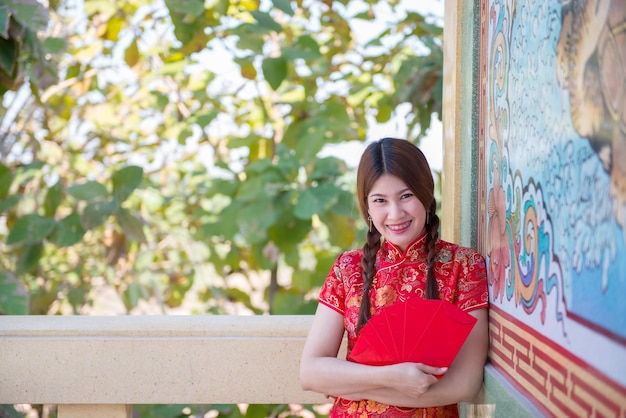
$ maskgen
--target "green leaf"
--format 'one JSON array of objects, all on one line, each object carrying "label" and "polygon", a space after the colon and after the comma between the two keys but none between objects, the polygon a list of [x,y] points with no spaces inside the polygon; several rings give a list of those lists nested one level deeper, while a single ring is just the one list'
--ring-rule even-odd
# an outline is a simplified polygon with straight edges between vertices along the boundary
[{"label": "green leaf", "polygon": [[254,306],[251,300],[250,294],[243,290],[236,288],[225,288],[225,294],[228,299],[232,301],[236,301],[241,303],[257,314],[264,313]]},{"label": "green leaf", "polygon": [[278,218],[278,222],[270,227],[268,233],[269,239],[274,242],[279,249],[284,253],[291,251],[299,245],[307,236],[311,229],[312,223],[310,218],[306,219],[298,219],[290,213],[284,213]]},{"label": "green leaf", "polygon": [[183,45],[176,49],[186,56],[199,51],[206,47],[207,43],[214,35],[205,33],[205,28],[214,26],[217,22],[211,19],[211,14],[205,14],[204,4],[204,0],[168,0],[165,2],[170,12],[170,18],[174,26],[174,35]]},{"label": "green leaf", "polygon": [[36,315],[44,315],[48,313],[52,304],[57,300],[58,293],[57,291],[58,287],[57,282],[51,281],[51,289],[47,289],[43,287],[30,290],[29,299],[29,313]]},{"label": "green leaf", "polygon": [[12,195],[5,198],[7,199],[0,200],[0,213],[6,212],[7,211],[16,206],[19,202],[22,196],[18,195]]},{"label": "green leaf", "polygon": [[268,29],[279,33],[282,32],[282,26],[273,19],[269,13],[263,12],[256,10],[250,12],[251,14],[259,24],[261,26]]},{"label": "green leaf", "polygon": [[227,196],[233,196],[236,192],[238,188],[240,183],[236,180],[224,179],[217,178],[212,180],[210,185],[209,192],[210,195],[221,194]]},{"label": "green leaf", "polygon": [[321,286],[325,280],[325,278],[337,258],[338,254],[334,252],[327,250],[323,250],[319,252],[315,256],[317,261],[315,266],[316,278],[313,283],[313,287]]},{"label": "green leaf", "polygon": [[167,76],[175,76],[179,74],[184,71],[186,67],[189,63],[185,61],[175,61],[173,62],[166,62],[160,69],[159,74]]},{"label": "green leaf", "polygon": [[294,315],[301,314],[305,308],[302,296],[298,293],[281,288],[275,295],[272,306],[272,314],[279,315]]},{"label": "green leaf", "polygon": [[18,49],[15,41],[11,39],[7,40],[3,38],[0,38],[0,74],[3,73],[9,78],[13,79],[15,75],[15,70],[17,62]]},{"label": "green leaf", "polygon": [[36,214],[27,214],[17,220],[11,229],[7,238],[7,245],[26,244],[33,244],[41,241],[51,232],[54,227],[55,223],[53,219]]},{"label": "green leaf", "polygon": [[296,155],[303,165],[307,165],[315,160],[318,153],[327,143],[340,142],[345,136],[345,131],[348,127],[350,123],[345,108],[338,105],[327,105],[323,111],[302,121],[296,121],[289,125],[285,134],[284,141],[285,145],[294,150]]},{"label": "green leaf", "polygon": [[67,41],[62,38],[53,37],[49,37],[44,40],[43,44],[43,48],[48,52],[52,54],[62,53],[67,45]]},{"label": "green leaf", "polygon": [[97,198],[104,198],[109,196],[108,191],[104,185],[96,181],[88,181],[87,183],[71,186],[66,191],[73,197],[78,200],[83,200],[88,201],[93,200]]},{"label": "green leaf", "polygon": [[355,198],[354,193],[342,189],[337,191],[337,199],[335,203],[331,208],[332,212],[336,214],[341,216],[355,218],[359,218],[360,214],[357,200]]},{"label": "green leaf", "polygon": [[139,185],[141,183],[143,175],[143,169],[138,166],[127,166],[114,173],[112,177],[113,187],[113,195],[118,198],[119,202],[125,201]]},{"label": "green leaf", "polygon": [[170,308],[179,307],[183,302],[188,291],[194,282],[194,276],[193,272],[187,272],[183,273],[170,273],[168,278],[170,283],[164,293],[163,298],[165,302]]},{"label": "green leaf", "polygon": [[73,245],[79,242],[83,238],[85,231],[81,223],[80,217],[77,213],[72,213],[61,220],[57,223],[54,230],[48,240],[59,247],[65,247]]},{"label": "green leaf", "polygon": [[7,315],[24,315],[28,314],[28,307],[29,301],[28,294],[21,281],[16,278],[12,273],[0,272],[0,314]]},{"label": "green leaf", "polygon": [[175,13],[186,15],[188,14],[196,17],[202,15],[204,12],[204,0],[165,0],[165,3],[170,12],[170,14]]},{"label": "green leaf", "polygon": [[309,177],[311,181],[328,180],[333,180],[342,175],[346,170],[346,164],[341,160],[335,157],[327,157],[316,160],[312,171]]},{"label": "green leaf", "polygon": [[240,231],[245,237],[248,242],[252,244],[256,244],[265,241],[267,237],[268,228],[277,221],[279,214],[273,207],[271,200],[267,198],[260,197],[259,199],[248,203],[240,210],[237,221]]},{"label": "green leaf", "polygon": [[139,61],[141,57],[136,39],[133,40],[128,47],[125,52],[124,56],[124,60],[129,67],[134,67]]},{"label": "green leaf", "polygon": [[[273,165],[271,161],[267,159],[260,159],[250,164],[247,168],[246,173],[247,177],[245,181],[237,182],[236,199],[245,202],[255,200],[270,195],[276,195],[279,191],[285,187],[286,180],[279,169]],[[222,184],[225,190],[231,190],[227,182]]]},{"label": "green leaf", "polygon": [[299,218],[304,220],[309,219],[315,214],[323,212],[324,208],[324,201],[311,189],[306,189],[300,193],[296,205],[294,209],[294,215]]},{"label": "green leaf", "polygon": [[131,214],[129,211],[121,207],[120,210],[118,210],[116,215],[121,228],[124,233],[130,239],[134,241],[142,243],[146,242],[146,238],[144,234],[142,222]]},{"label": "green leaf", "polygon": [[282,56],[277,58],[264,58],[262,65],[263,75],[270,86],[273,90],[277,90],[285,79],[287,74],[287,62]]},{"label": "green leaf", "polygon": [[283,56],[288,59],[293,60],[297,59],[312,60],[322,58],[322,54],[320,53],[319,44],[310,35],[302,35],[293,45],[283,48]]},{"label": "green leaf", "polygon": [[230,4],[230,0],[217,0],[212,3],[209,7],[220,15],[226,15],[228,11],[228,8]]},{"label": "green leaf", "polygon": [[[3,404],[5,405],[0,405],[0,416],[6,418],[24,418],[24,414],[21,414],[23,413],[17,411],[13,405],[7,404]],[[2,308],[0,305],[0,313],[2,312]]]},{"label": "green leaf", "polygon": [[294,16],[294,12],[293,9],[291,5],[291,0],[272,0],[273,5],[277,8],[284,12],[286,14],[290,16]]},{"label": "green leaf", "polygon": [[353,217],[340,216],[332,212],[327,212],[321,216],[322,222],[327,225],[328,229],[332,232],[329,237],[331,244],[341,248],[349,248],[353,243],[356,237],[356,228],[355,221]]},{"label": "green leaf", "polygon": [[85,304],[86,300],[87,293],[87,289],[83,289],[82,286],[77,288],[75,287],[70,288],[67,295],[68,302],[70,303],[75,313],[78,309],[78,308]]},{"label": "green leaf", "polygon": [[24,246],[23,251],[18,261],[16,272],[19,276],[20,275],[26,272],[31,272],[35,270],[38,265],[43,253],[43,245],[40,241],[36,243]]},{"label": "green leaf", "polygon": [[257,54],[262,53],[265,43],[262,35],[264,35],[267,31],[259,25],[253,24],[245,23],[236,27],[231,31],[239,38],[236,45],[238,49],[243,51],[250,50]]},{"label": "green leaf", "polygon": [[[265,139],[255,134],[251,134],[245,137],[234,137],[229,139],[227,143],[228,148],[234,149],[242,147],[246,147],[250,148],[254,146],[258,142]],[[259,160],[267,162],[269,161],[266,158],[265,160]]]},{"label": "green leaf", "polygon": [[[230,271],[235,271],[239,269],[243,259],[244,255],[238,247],[234,247],[236,248],[231,249],[223,260],[222,267],[227,266],[230,268]],[[215,264],[220,266],[220,263]]]},{"label": "green leaf", "polygon": [[284,144],[281,143],[276,146],[276,167],[279,169],[286,181],[292,182],[295,181],[299,172],[301,165],[293,151],[288,149]]},{"label": "green leaf", "polygon": [[138,303],[143,297],[144,300],[147,292],[144,287],[134,281],[129,284],[127,288],[123,294],[123,300],[126,306],[129,310],[136,307]]},{"label": "green leaf", "polygon": [[239,58],[237,57],[233,59],[239,66],[242,77],[249,80],[256,80],[257,76],[257,71],[253,61],[251,57],[247,57]]},{"label": "green leaf", "polygon": [[92,229],[103,224],[109,216],[113,215],[115,211],[119,208],[119,205],[112,202],[90,202],[84,209],[81,218],[81,223],[86,230]]},{"label": "green leaf", "polygon": [[124,29],[129,23],[121,16],[116,15],[108,19],[106,23],[106,30],[104,34],[104,39],[116,42],[119,40],[119,35],[120,31]]},{"label": "green leaf", "polygon": [[247,418],[265,418],[270,415],[268,415],[268,409],[267,405],[257,404],[252,404],[248,406],[245,416]]},{"label": "green leaf", "polygon": [[26,28],[34,32],[45,31],[48,21],[48,11],[41,3],[36,0],[5,0],[5,2],[8,6],[14,18],[22,24]]},{"label": "green leaf", "polygon": [[59,181],[56,183],[47,190],[46,196],[44,202],[44,212],[45,216],[53,218],[58,207],[61,202],[63,194],[61,182]]},{"label": "green leaf", "polygon": [[26,183],[35,177],[41,170],[44,164],[40,161],[34,161],[34,162],[21,166],[15,170],[13,182],[17,184],[21,185]]},{"label": "green leaf", "polygon": [[10,16],[8,7],[5,5],[0,5],[0,37],[4,39],[9,39]]},{"label": "green leaf", "polygon": [[198,124],[202,128],[206,128],[221,112],[214,110],[209,111],[201,111],[196,113],[189,118],[188,121],[191,124]]},{"label": "green leaf", "polygon": [[332,207],[337,201],[340,190],[335,185],[325,183],[315,187],[309,188],[302,191],[298,197],[294,210],[294,215],[301,219],[309,219],[315,214],[320,214],[326,211],[326,209]]},{"label": "green leaf", "polygon": [[215,222],[209,222],[204,224],[199,228],[195,238],[201,241],[208,241],[215,237],[222,237],[226,239],[232,239],[239,231],[239,212],[242,206],[241,202],[235,201],[220,212],[219,216],[219,220]]},{"label": "green leaf", "polygon": [[0,198],[3,198],[7,196],[12,180],[11,172],[8,167],[1,163],[0,164]]},{"label": "green leaf", "polygon": [[379,123],[384,123],[390,120],[394,109],[388,103],[381,101],[380,100],[377,107],[376,120]]},{"label": "green leaf", "polygon": [[309,292],[313,287],[314,280],[317,274],[317,273],[313,271],[300,268],[296,268],[293,272],[292,277],[292,281],[291,285],[296,289],[304,293]]},{"label": "green leaf", "polygon": [[[347,109],[344,103],[334,101],[325,105],[323,109],[317,116],[321,119],[325,121],[324,125],[328,127],[328,129],[333,129],[337,131],[342,129],[350,123],[350,118],[347,112]],[[343,140],[343,138],[338,138],[338,140]]]}]

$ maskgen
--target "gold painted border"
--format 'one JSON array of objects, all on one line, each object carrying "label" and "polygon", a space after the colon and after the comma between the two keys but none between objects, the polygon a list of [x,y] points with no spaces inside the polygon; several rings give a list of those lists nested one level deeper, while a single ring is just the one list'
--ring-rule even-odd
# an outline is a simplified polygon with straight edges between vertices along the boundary
[{"label": "gold painted border", "polygon": [[515,386],[527,395],[531,401],[554,416],[583,417],[626,417],[626,389],[593,367],[500,309],[492,306],[490,310],[490,350],[489,354],[490,362]]}]

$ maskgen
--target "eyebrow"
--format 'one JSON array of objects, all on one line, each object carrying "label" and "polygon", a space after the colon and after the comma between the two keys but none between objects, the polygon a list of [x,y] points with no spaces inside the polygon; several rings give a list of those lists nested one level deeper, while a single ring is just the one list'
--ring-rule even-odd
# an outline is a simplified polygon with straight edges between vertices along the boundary
[{"label": "eyebrow", "polygon": [[[383,197],[387,196],[386,194],[378,193],[374,193],[372,194],[371,194],[367,197]],[[412,193],[410,189],[408,187],[402,190],[397,193],[399,195],[401,195],[407,192],[407,191]]]}]

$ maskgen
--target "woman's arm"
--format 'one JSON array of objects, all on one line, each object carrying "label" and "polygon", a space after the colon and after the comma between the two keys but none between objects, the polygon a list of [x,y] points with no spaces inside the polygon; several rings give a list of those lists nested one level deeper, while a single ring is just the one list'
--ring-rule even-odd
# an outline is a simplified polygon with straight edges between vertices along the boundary
[{"label": "woman's arm", "polygon": [[383,397],[375,400],[390,404],[392,398],[386,399],[385,393],[390,388],[410,394],[414,397],[426,391],[428,387],[438,380],[432,374],[441,374],[446,370],[413,363],[405,363],[387,366],[370,366],[356,363],[336,358],[344,335],[343,316],[323,304],[319,304],[302,353],[300,371],[300,381],[303,389],[317,392],[331,396],[349,397],[349,399],[370,399],[366,395],[371,394],[376,396],[376,390]]},{"label": "woman's arm", "polygon": [[[488,309],[480,309],[470,312],[478,320],[448,371],[440,380],[429,386],[427,391],[417,396],[413,395],[397,387],[377,388],[344,396],[345,398],[354,400],[361,399],[369,399],[397,406],[414,407],[423,407],[444,405],[467,401],[471,401],[480,389],[483,379],[483,369],[487,358],[488,344]],[[406,365],[415,367],[415,363],[407,363]]]}]

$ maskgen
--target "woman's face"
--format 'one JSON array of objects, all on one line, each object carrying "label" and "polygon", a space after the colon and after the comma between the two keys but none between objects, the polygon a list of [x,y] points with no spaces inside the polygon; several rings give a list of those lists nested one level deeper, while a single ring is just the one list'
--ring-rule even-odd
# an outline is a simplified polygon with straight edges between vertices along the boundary
[{"label": "woman's face", "polygon": [[384,174],[376,181],[367,197],[368,212],[374,225],[384,238],[399,247],[402,251],[422,233],[425,227],[426,211],[423,205],[402,180],[392,175]]}]

